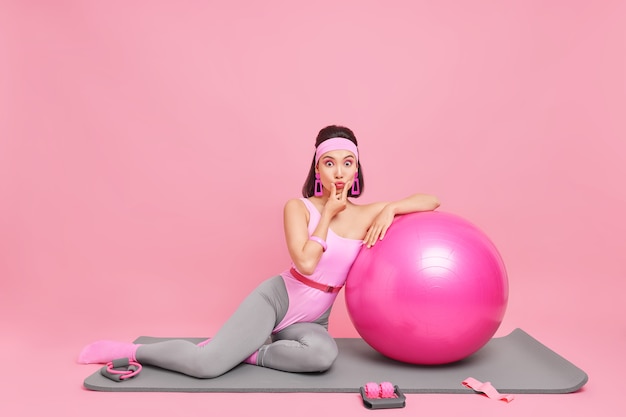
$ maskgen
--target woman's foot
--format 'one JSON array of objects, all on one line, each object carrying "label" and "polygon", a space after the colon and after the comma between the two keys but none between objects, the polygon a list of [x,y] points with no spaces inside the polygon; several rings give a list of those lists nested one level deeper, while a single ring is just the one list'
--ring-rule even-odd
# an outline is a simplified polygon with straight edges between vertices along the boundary
[{"label": "woman's foot", "polygon": [[102,340],[90,344],[83,348],[83,349],[79,355],[78,362],[84,364],[100,363],[105,364],[116,359],[123,358],[128,358],[133,361],[137,361],[135,355],[137,350],[140,345],[131,343]]}]

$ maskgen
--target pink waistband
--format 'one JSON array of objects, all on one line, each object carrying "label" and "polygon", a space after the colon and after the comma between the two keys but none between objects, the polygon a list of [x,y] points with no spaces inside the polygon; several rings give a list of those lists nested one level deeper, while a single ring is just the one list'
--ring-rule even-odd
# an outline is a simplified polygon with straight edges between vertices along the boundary
[{"label": "pink waistband", "polygon": [[308,278],[298,272],[295,268],[291,268],[290,272],[294,277],[294,278],[308,286],[319,290],[324,292],[331,293],[338,293],[343,286],[334,287],[319,283]]}]

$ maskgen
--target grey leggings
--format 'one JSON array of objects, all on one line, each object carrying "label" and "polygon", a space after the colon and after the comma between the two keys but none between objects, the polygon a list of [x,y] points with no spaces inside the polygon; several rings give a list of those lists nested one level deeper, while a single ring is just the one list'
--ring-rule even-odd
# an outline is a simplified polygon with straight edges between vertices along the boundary
[{"label": "grey leggings", "polygon": [[226,322],[208,344],[200,346],[186,340],[173,340],[139,346],[136,355],[137,360],[143,364],[152,365],[200,378],[213,378],[221,375],[232,369],[258,350],[257,365],[290,372],[319,372],[327,370],[337,357],[338,351],[334,340],[327,331],[330,309],[314,323],[296,323],[287,327],[274,335],[270,334],[286,315],[289,303],[289,299],[282,277],[276,276],[262,283],[245,299],[235,312]]}]

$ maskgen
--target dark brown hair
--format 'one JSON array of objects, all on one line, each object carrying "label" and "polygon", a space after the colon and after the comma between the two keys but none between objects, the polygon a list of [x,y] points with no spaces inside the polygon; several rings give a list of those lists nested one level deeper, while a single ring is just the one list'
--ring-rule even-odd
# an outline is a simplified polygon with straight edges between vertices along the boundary
[{"label": "dark brown hair", "polygon": [[[347,139],[353,142],[358,148],[358,143],[356,137],[351,129],[343,126],[331,125],[320,130],[317,136],[315,143],[316,148],[323,142],[329,139],[338,137]],[[315,155],[313,155],[311,166],[305,182],[302,188],[302,195],[307,198],[314,195],[315,179]],[[363,174],[360,159],[357,166],[358,172],[357,176],[360,184],[360,194],[353,196],[351,188],[348,192],[348,196],[356,198],[363,194],[364,188],[364,183]]]}]

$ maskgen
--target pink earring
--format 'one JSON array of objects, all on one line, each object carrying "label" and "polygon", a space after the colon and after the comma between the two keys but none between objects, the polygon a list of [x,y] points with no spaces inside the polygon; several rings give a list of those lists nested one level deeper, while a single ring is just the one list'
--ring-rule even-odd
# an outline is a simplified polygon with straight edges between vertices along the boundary
[{"label": "pink earring", "polygon": [[360,195],[360,183],[358,177],[358,172],[355,172],[354,179],[351,190],[351,194],[352,196],[356,196]]},{"label": "pink earring", "polygon": [[318,197],[323,195],[323,189],[320,178],[320,174],[316,172],[315,177],[314,192],[314,196],[316,196]]}]

